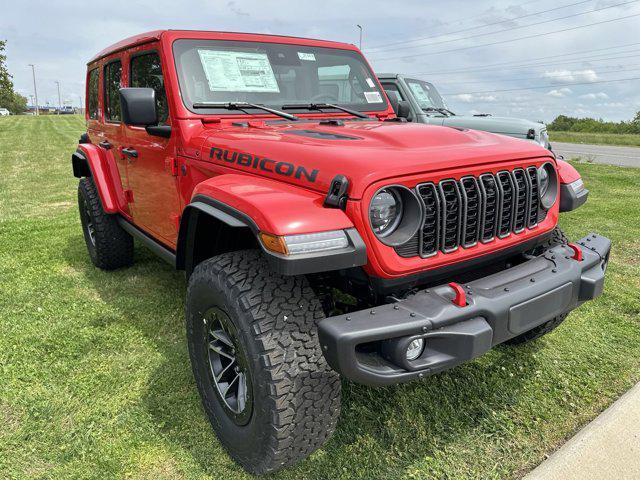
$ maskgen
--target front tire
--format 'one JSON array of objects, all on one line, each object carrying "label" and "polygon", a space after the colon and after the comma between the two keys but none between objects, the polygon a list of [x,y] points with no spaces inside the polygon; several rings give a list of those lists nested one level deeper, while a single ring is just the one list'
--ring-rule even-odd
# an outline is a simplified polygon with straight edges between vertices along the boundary
[{"label": "front tire", "polygon": [[[305,277],[286,277],[273,273],[261,253],[256,249],[222,254],[207,260],[198,265],[189,279],[186,307],[187,338],[192,367],[204,408],[219,439],[231,456],[250,473],[263,474],[277,470],[303,459],[325,443],[335,429],[340,410],[340,377],[327,365],[320,348],[317,333],[317,322],[324,317],[321,306]],[[244,386],[239,388],[241,378]]]}]

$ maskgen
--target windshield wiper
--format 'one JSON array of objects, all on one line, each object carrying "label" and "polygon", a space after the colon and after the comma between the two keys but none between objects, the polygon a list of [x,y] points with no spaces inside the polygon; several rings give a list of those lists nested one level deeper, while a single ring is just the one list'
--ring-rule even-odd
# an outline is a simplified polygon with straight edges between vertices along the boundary
[{"label": "windshield wiper", "polygon": [[451,111],[445,108],[427,107],[422,108],[422,110],[426,112],[437,112],[442,114],[446,116],[455,116],[455,114]]},{"label": "windshield wiper", "polygon": [[247,108],[253,108],[262,110],[273,114],[292,121],[298,121],[300,117],[261,105],[245,102],[197,102],[192,105],[192,108],[197,109],[216,109],[239,110],[243,111]]},{"label": "windshield wiper", "polygon": [[360,118],[370,118],[369,116],[362,112],[355,110],[350,109],[339,105],[326,103],[311,103],[307,104],[297,104],[283,105],[282,110],[301,109],[306,109],[314,111],[321,111],[328,108],[336,109]]}]

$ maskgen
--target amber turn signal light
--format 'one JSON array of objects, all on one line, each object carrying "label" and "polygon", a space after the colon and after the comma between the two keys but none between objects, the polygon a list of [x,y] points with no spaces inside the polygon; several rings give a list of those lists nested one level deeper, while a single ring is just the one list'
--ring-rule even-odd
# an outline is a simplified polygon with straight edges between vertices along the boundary
[{"label": "amber turn signal light", "polygon": [[288,249],[283,237],[274,235],[268,233],[260,232],[259,236],[265,248],[270,251],[281,254],[286,255],[288,254]]}]

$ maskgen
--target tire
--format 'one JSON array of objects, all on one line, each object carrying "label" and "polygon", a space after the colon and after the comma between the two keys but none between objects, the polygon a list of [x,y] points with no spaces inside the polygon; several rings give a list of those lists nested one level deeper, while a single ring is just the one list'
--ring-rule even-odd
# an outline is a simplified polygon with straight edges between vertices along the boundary
[{"label": "tire", "polygon": [[[268,473],[293,464],[309,455],[324,444],[334,431],[340,411],[340,377],[327,364],[320,349],[317,332],[317,322],[325,317],[321,306],[305,277],[286,277],[273,273],[261,253],[255,249],[218,255],[199,264],[190,277],[187,291],[186,314],[187,339],[193,372],[206,414],[219,439],[232,458],[250,473],[258,474]],[[235,356],[234,373],[228,374],[232,360],[218,354],[223,349]],[[228,376],[217,385],[213,374],[220,378]],[[240,402],[242,391],[246,398]]]},{"label": "tire", "polygon": [[78,188],[78,201],[80,217],[85,241],[92,263],[97,267],[104,270],[112,270],[128,266],[133,263],[133,238],[118,223],[115,216],[106,213],[103,209],[96,187],[92,178],[86,177],[80,180]]},{"label": "tire", "polygon": [[[564,321],[569,314],[564,313],[532,329],[506,341],[503,343],[510,345],[519,345],[539,338],[549,333],[559,326]],[[556,227],[553,231],[551,237],[542,245],[542,249],[545,250],[560,245],[565,245],[570,242],[568,238],[560,227]]]}]

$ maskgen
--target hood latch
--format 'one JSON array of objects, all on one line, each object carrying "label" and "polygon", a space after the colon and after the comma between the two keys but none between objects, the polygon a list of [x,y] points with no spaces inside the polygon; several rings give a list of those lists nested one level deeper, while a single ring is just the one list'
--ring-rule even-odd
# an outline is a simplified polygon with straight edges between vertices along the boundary
[{"label": "hood latch", "polygon": [[340,174],[335,176],[331,182],[329,189],[324,201],[324,206],[330,208],[339,208],[344,210],[346,206],[346,202],[348,198],[347,193],[349,182],[346,176]]}]

